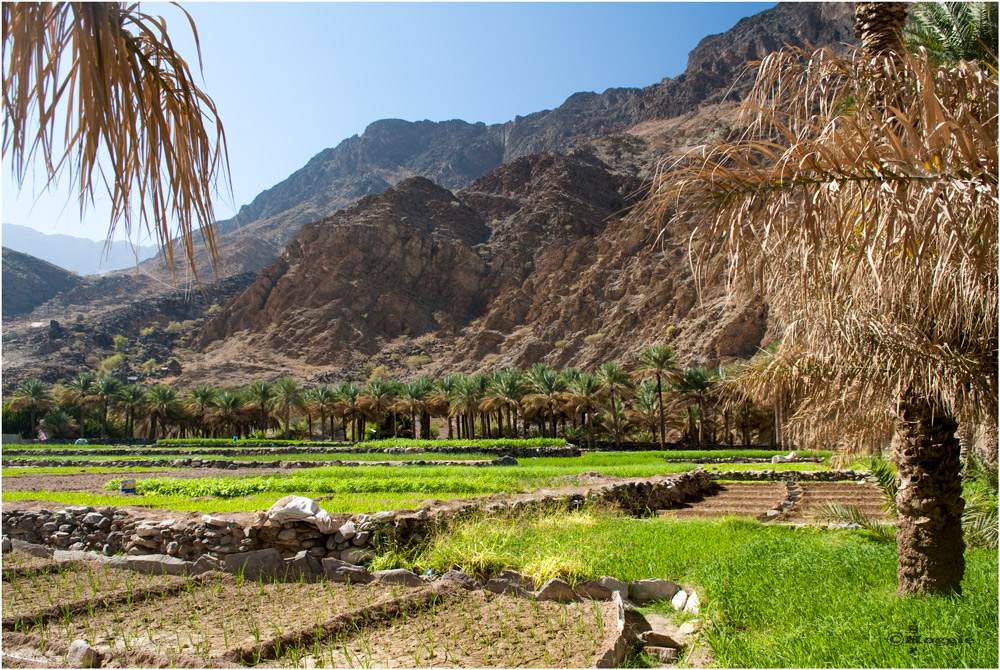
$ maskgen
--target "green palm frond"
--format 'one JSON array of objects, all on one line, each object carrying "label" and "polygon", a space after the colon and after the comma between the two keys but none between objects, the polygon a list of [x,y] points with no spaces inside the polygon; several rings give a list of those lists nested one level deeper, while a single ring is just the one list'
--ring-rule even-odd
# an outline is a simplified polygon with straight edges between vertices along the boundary
[{"label": "green palm frond", "polygon": [[831,523],[853,524],[870,533],[880,542],[890,542],[895,540],[895,527],[891,524],[872,519],[855,506],[828,502],[821,507],[815,514],[817,519]]},{"label": "green palm frond", "polygon": [[970,451],[966,461],[966,465],[964,475],[964,479],[969,482],[973,482],[986,491],[991,493],[995,497],[998,493],[998,463],[991,464],[987,462],[974,451]]},{"label": "green palm frond", "polygon": [[973,493],[966,496],[966,504],[962,519],[966,543],[972,546],[979,546],[994,549],[998,548],[998,506],[996,498]]},{"label": "green palm frond", "polygon": [[896,496],[898,492],[898,483],[896,470],[892,463],[884,459],[873,459],[869,463],[869,475],[876,480],[876,483],[885,498],[885,507],[886,511],[894,515],[897,513],[896,504]]}]

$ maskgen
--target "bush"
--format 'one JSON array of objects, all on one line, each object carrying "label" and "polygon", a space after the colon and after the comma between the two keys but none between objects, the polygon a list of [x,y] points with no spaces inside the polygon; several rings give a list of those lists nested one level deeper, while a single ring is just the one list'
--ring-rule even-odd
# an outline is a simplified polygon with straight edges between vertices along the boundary
[{"label": "bush", "polygon": [[121,365],[125,358],[123,353],[117,353],[103,359],[98,366],[97,374],[102,376],[107,374],[116,369]]}]

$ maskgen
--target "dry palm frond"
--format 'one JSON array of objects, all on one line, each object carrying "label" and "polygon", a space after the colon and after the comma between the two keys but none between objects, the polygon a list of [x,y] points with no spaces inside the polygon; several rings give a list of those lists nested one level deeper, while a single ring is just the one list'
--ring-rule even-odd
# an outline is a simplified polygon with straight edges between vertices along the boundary
[{"label": "dry palm frond", "polygon": [[[3,3],[4,117],[3,153],[10,156],[15,179],[22,184],[28,167],[38,155],[43,162],[50,185],[66,170],[79,197],[82,215],[102,182],[110,198],[109,242],[120,223],[129,238],[138,225],[154,234],[173,271],[175,242],[180,242],[194,271],[194,235],[196,228],[217,264],[212,196],[217,177],[229,175],[225,136],[214,102],[195,85],[189,67],[173,47],[163,18],[142,13],[136,4],[84,2],[52,3]],[[188,17],[197,44],[197,33]],[[176,220],[176,234],[170,220]]]},{"label": "dry palm frond", "polygon": [[950,69],[938,68],[924,55],[869,60],[840,58],[828,51],[790,50],[771,55],[763,62],[755,89],[744,105],[746,135],[736,142],[713,146],[661,170],[652,194],[637,215],[656,219],[663,225],[694,225],[694,261],[703,284],[726,271],[732,292],[761,293],[784,330],[783,347],[800,348],[822,364],[828,402],[836,394],[857,408],[891,408],[903,393],[929,398],[954,415],[997,421],[997,234],[997,73],[972,62]]},{"label": "dry palm frond", "polygon": [[838,523],[856,526],[873,534],[876,539],[883,542],[890,542],[895,540],[895,527],[891,524],[872,519],[855,506],[828,502],[818,509],[815,515],[817,519],[830,523]]}]

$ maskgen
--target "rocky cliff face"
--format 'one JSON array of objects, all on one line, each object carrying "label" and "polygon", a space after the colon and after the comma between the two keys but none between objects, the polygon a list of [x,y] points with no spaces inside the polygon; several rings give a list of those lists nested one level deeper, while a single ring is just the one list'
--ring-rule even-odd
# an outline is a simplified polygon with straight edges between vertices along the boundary
[{"label": "rocky cliff face", "polygon": [[[742,20],[728,32],[704,38],[690,54],[686,73],[645,88],[614,88],[601,93],[576,93],[556,109],[537,112],[505,123],[488,126],[481,123],[384,120],[371,124],[366,131],[316,155],[307,164],[284,181],[261,193],[233,219],[220,224],[223,254],[227,260],[226,274],[265,266],[305,223],[321,219],[367,195],[376,194],[411,176],[423,176],[449,189],[460,189],[503,164],[530,154],[549,151],[564,152],[593,142],[596,138],[621,133],[641,123],[692,113],[701,104],[738,100],[748,91],[753,79],[748,63],[786,45],[837,46],[856,43],[853,33],[853,11],[851,3],[786,3]],[[207,276],[211,269],[201,253],[202,275]]]},{"label": "rocky cliff face", "polygon": [[71,272],[35,257],[3,247],[2,252],[2,316],[6,318],[27,313],[39,305],[61,292],[70,290],[80,285],[80,278]]},{"label": "rocky cliff face", "polygon": [[325,220],[305,226],[276,261],[264,270],[252,286],[232,301],[204,327],[200,341],[204,345],[240,331],[259,336],[257,344],[301,356],[308,363],[356,364],[359,355],[371,356],[379,350],[385,340],[437,331],[467,319],[475,312],[487,266],[473,248],[489,237],[489,230],[480,216],[448,191],[419,176],[405,181],[381,195],[366,197],[352,207]]},{"label": "rocky cliff face", "polygon": [[[250,288],[226,305],[202,330],[197,343],[204,349],[226,339],[230,361],[240,347],[266,357],[270,352],[303,362],[314,380],[356,375],[363,361],[375,360],[396,376],[487,369],[505,365],[524,367],[542,359],[554,365],[592,367],[608,359],[631,361],[649,344],[670,340],[683,347],[686,361],[713,363],[752,354],[765,334],[766,314],[761,307],[737,308],[713,293],[710,303],[698,307],[684,249],[686,239],[666,239],[662,248],[651,246],[651,231],[622,217],[642,182],[617,173],[587,150],[566,156],[552,153],[530,155],[507,164],[454,194],[421,178],[413,178],[320,222],[307,225]],[[699,336],[682,339],[689,328]]]}]

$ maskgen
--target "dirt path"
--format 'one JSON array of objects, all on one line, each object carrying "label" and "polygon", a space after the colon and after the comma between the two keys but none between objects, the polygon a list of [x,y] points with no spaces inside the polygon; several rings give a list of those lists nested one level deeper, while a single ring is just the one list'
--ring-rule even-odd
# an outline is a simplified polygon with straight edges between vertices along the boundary
[{"label": "dirt path", "polygon": [[98,493],[108,493],[102,487],[110,480],[125,477],[144,479],[159,477],[168,477],[178,479],[194,479],[216,477],[244,477],[283,473],[287,474],[290,470],[277,468],[266,468],[246,470],[235,475],[233,470],[210,468],[199,468],[195,469],[177,469],[136,473],[106,474],[83,473],[58,475],[50,474],[34,475],[30,474],[4,478],[2,482],[3,491],[84,491]]}]

